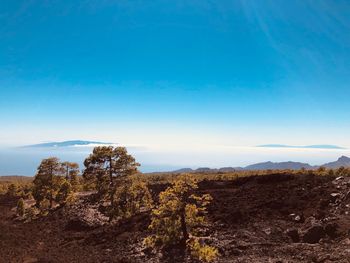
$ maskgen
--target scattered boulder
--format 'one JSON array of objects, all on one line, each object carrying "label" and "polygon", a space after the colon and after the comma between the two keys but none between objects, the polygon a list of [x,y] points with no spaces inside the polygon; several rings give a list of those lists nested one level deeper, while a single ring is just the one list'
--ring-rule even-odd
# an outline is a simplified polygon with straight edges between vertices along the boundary
[{"label": "scattered boulder", "polygon": [[318,222],[314,216],[312,216],[308,217],[305,221],[305,225],[306,227],[310,227],[316,224],[320,224],[319,221]]},{"label": "scattered boulder", "polygon": [[350,196],[350,191],[346,191],[348,192],[345,194],[344,200],[348,200]]},{"label": "scattered boulder", "polygon": [[339,225],[337,223],[333,222],[332,223],[328,223],[325,227],[324,229],[326,234],[330,237],[332,238],[336,237],[338,233],[337,232],[338,227],[339,229]]},{"label": "scattered boulder", "polygon": [[331,193],[330,196],[330,200],[333,204],[341,195],[340,193]]},{"label": "scattered boulder", "polygon": [[324,237],[326,233],[324,227],[321,225],[317,224],[312,226],[307,229],[306,230],[303,236],[303,242],[313,244],[317,243],[321,240],[320,239]]},{"label": "scattered boulder", "polygon": [[294,243],[296,243],[300,241],[300,238],[299,233],[297,229],[288,229],[286,232],[286,233],[291,239]]},{"label": "scattered boulder", "polygon": [[326,216],[326,211],[322,210],[323,209],[319,209],[314,213],[314,217],[318,220],[321,220],[325,218]]},{"label": "scattered boulder", "polygon": [[84,220],[81,220],[77,218],[74,219],[70,220],[69,220],[66,226],[65,230],[70,231],[87,231],[93,229],[94,227],[89,224],[89,223]]},{"label": "scattered boulder", "polygon": [[289,217],[292,221],[299,223],[303,223],[305,220],[304,216],[303,215],[299,215],[292,213],[294,214],[290,214]]},{"label": "scattered boulder", "polygon": [[65,216],[68,220],[66,227],[66,230],[75,231],[83,231],[96,228],[104,225],[108,223],[108,217],[99,211],[98,205],[94,204],[90,204],[82,202],[78,202],[71,207],[65,212]]},{"label": "scattered boulder", "polygon": [[319,207],[320,209],[324,209],[329,205],[330,201],[329,199],[321,199],[319,203]]},{"label": "scattered boulder", "polygon": [[270,228],[265,228],[267,229],[263,229],[263,232],[267,235],[271,235],[272,231],[272,229]]},{"label": "scattered boulder", "polygon": [[344,180],[343,179],[345,178],[342,176],[337,177],[334,181]]},{"label": "scattered boulder", "polygon": [[304,217],[301,215],[302,216],[298,215],[296,217],[295,215],[294,221],[300,223],[304,222]]}]

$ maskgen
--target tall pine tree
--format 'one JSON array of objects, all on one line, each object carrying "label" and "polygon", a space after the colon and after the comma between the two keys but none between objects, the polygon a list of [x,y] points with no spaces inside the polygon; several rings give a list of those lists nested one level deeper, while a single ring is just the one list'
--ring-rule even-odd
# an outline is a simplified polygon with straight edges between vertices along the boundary
[{"label": "tall pine tree", "polygon": [[76,163],[67,161],[62,163],[63,167],[65,171],[65,177],[67,181],[69,181],[70,184],[72,188],[72,192],[73,190],[74,192],[78,190],[79,182],[78,176],[79,174],[79,165]]},{"label": "tall pine tree", "polygon": [[[131,175],[136,173],[139,165],[135,160],[135,158],[127,153],[126,147],[100,146],[94,148],[92,154],[84,161],[85,169],[83,175],[85,180],[92,182],[96,185],[96,188],[101,197],[107,196],[111,204],[112,210],[116,205],[115,198],[118,186],[122,184],[122,180]],[[110,213],[110,220],[114,218],[114,213]]]},{"label": "tall pine tree", "polygon": [[65,175],[65,171],[63,167],[58,158],[54,157],[50,157],[52,158],[43,159],[37,170],[33,183],[34,184],[33,191],[33,195],[35,199],[38,206],[40,206],[40,203],[45,199],[49,199],[49,207],[52,208],[55,198],[59,190]]}]

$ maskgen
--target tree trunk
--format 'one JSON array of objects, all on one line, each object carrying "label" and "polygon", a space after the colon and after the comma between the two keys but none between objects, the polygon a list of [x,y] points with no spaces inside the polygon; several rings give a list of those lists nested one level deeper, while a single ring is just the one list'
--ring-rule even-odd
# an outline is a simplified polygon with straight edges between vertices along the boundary
[{"label": "tree trunk", "polygon": [[116,191],[114,186],[112,186],[112,189],[110,191],[111,207],[109,218],[109,222],[110,222],[114,219],[115,209],[115,197],[114,199],[115,193]]},{"label": "tree trunk", "polygon": [[183,236],[183,243],[186,244],[186,242],[189,238],[189,234],[188,234],[186,221],[185,214],[185,209],[182,209],[181,214],[181,228]]},{"label": "tree trunk", "polygon": [[111,222],[113,220],[114,216],[114,209],[115,201],[114,203],[115,187],[113,177],[113,170],[112,163],[112,159],[110,156],[109,161],[110,163],[109,168],[110,186],[109,192],[110,192],[111,209],[109,217],[109,222]]},{"label": "tree trunk", "polygon": [[66,180],[69,180],[69,167],[67,163],[66,168]]},{"label": "tree trunk", "polygon": [[53,205],[53,169],[51,166],[50,171],[50,204],[49,208],[51,209]]}]

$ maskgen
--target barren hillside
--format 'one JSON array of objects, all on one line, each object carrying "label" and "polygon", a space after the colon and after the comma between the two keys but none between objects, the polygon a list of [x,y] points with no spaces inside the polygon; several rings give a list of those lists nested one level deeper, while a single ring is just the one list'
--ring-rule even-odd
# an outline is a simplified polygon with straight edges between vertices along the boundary
[{"label": "barren hillside", "polygon": [[[211,237],[214,246],[218,247],[220,252],[219,262],[350,262],[349,236],[350,224],[350,178],[325,176],[306,175],[270,174],[270,175],[242,178],[232,181],[202,181],[198,192],[211,194],[213,200],[209,208],[209,227],[206,231],[206,235]],[[7,262],[158,262],[191,262],[188,256],[178,248],[159,254],[152,254],[142,246],[142,239],[148,235],[149,214],[144,213],[116,225],[109,225],[106,219],[88,195],[81,196],[78,202],[70,208],[60,208],[43,218],[26,223],[13,220],[15,201],[2,196],[0,200],[0,262]],[[166,187],[163,185],[154,185],[151,189],[155,195]]]}]

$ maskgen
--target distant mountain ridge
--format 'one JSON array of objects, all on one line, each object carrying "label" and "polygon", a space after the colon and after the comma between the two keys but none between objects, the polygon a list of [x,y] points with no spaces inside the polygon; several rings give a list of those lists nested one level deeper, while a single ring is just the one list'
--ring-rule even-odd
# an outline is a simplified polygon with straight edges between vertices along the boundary
[{"label": "distant mountain ridge", "polygon": [[345,156],[341,156],[337,161],[324,164],[323,166],[327,168],[338,168],[342,166],[345,167],[350,167],[350,158]]},{"label": "distant mountain ridge", "polygon": [[112,144],[112,143],[93,141],[75,140],[68,140],[70,141],[55,142],[43,143],[30,145],[22,146],[25,148],[42,148],[61,147],[82,146],[93,145],[105,145]]},{"label": "distant mountain ridge", "polygon": [[33,178],[34,177],[29,176],[13,175],[0,175],[0,184],[5,183],[17,183],[21,182],[28,183],[32,182]]},{"label": "distant mountain ridge", "polygon": [[287,162],[272,162],[268,161],[270,162],[256,163],[258,164],[249,165],[242,169],[247,170],[265,170],[270,169],[274,170],[287,169],[293,169],[298,170],[302,168],[308,169],[312,169],[314,167],[306,163],[296,162],[289,161]]},{"label": "distant mountain ridge", "polygon": [[295,162],[290,161],[286,162],[271,162],[271,161],[259,163],[254,164],[243,167],[234,167],[212,168],[202,167],[197,169],[185,168],[179,169],[171,172],[174,173],[184,173],[207,172],[228,172],[241,171],[248,170],[246,171],[263,170],[283,170],[285,169],[298,170],[303,168],[311,170],[312,169],[316,169],[320,167],[323,167],[332,169],[336,169],[340,167],[350,167],[350,158],[345,156],[341,156],[338,160],[333,162],[327,163],[320,165],[313,166],[307,163]]}]

